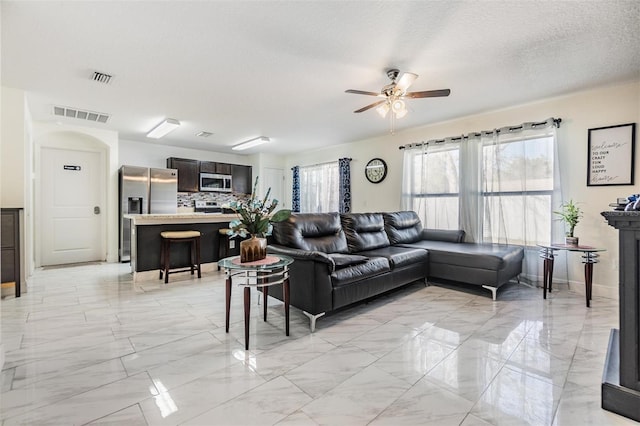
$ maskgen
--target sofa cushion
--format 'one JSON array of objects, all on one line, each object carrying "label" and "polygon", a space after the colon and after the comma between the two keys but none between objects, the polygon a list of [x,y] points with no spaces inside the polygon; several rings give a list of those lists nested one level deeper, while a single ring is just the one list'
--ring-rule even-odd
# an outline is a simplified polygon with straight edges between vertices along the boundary
[{"label": "sofa cushion", "polygon": [[418,263],[425,263],[429,261],[428,252],[423,249],[412,248],[404,247],[390,246],[367,251],[359,253],[365,256],[374,257],[383,257],[388,259],[391,269],[412,265]]},{"label": "sofa cushion", "polygon": [[421,221],[415,211],[402,211],[401,212],[383,213],[384,226],[389,240],[392,245],[398,244],[415,242],[421,239],[422,225]]},{"label": "sofa cushion", "polygon": [[384,220],[382,214],[378,213],[351,213],[351,214],[341,214],[342,227],[345,233],[349,252],[354,253],[370,250],[382,247],[388,247],[390,243],[384,228]]},{"label": "sofa cushion", "polygon": [[432,229],[428,229],[424,228],[422,231],[422,235],[420,239],[424,240],[443,241],[458,243],[464,243],[466,234],[464,230],[454,230]]},{"label": "sofa cushion", "polygon": [[370,259],[366,256],[358,255],[347,254],[337,253],[332,253],[327,256],[332,259],[334,263],[336,269],[340,269],[344,267],[365,263]]},{"label": "sofa cushion", "polygon": [[355,265],[345,267],[340,269],[336,269],[331,275],[331,281],[333,286],[336,287],[349,284],[382,274],[386,273],[390,271],[390,266],[388,261],[386,258],[379,257],[375,258],[370,258],[367,262]]},{"label": "sofa cushion", "polygon": [[294,213],[287,220],[273,224],[273,236],[276,244],[299,249],[313,251],[317,251],[327,253],[348,253],[347,241],[341,225],[340,216],[338,213]]},{"label": "sofa cushion", "polygon": [[430,263],[440,263],[481,269],[494,270],[500,270],[514,262],[521,262],[523,258],[523,250],[520,246],[493,244],[458,243],[439,241],[424,240],[401,246],[416,248],[420,248],[428,250]]}]

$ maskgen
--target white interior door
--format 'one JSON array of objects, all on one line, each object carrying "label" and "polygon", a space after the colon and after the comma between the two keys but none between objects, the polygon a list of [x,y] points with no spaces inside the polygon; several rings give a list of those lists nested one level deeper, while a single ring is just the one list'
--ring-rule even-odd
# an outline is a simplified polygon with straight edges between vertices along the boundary
[{"label": "white interior door", "polygon": [[104,161],[100,152],[94,152],[49,148],[41,149],[41,197],[40,220],[41,260],[41,266],[105,260],[105,254],[102,231],[104,226],[102,207],[104,188]]},{"label": "white interior door", "polygon": [[277,199],[279,202],[277,209],[285,208],[284,197],[284,174],[283,169],[269,168],[264,168],[264,182],[263,186],[265,193],[271,186],[271,192],[270,199]]}]

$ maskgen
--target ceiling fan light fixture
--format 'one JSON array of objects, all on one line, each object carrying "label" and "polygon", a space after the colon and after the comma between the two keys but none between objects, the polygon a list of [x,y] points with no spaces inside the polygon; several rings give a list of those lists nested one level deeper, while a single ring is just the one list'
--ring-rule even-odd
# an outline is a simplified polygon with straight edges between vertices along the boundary
[{"label": "ceiling fan light fixture", "polygon": [[163,137],[180,126],[180,122],[177,120],[171,118],[167,118],[162,122],[152,129],[146,136],[153,139],[158,139]]},{"label": "ceiling fan light fixture", "polygon": [[419,75],[406,72],[399,76],[399,70],[394,68],[387,70],[387,75],[391,82],[383,87],[379,93],[375,92],[350,89],[346,90],[346,93],[365,95],[385,98],[372,103],[354,111],[354,113],[360,113],[375,108],[379,115],[384,119],[388,114],[390,118],[390,133],[394,135],[395,120],[403,118],[408,112],[404,99],[426,98],[441,97],[449,96],[451,91],[448,89],[408,92],[407,90],[415,81]]},{"label": "ceiling fan light fixture", "polygon": [[404,102],[400,99],[397,99],[392,102],[392,109],[396,115],[403,110],[406,115],[406,107]]},{"label": "ceiling fan light fixture", "polygon": [[260,137],[254,138],[244,142],[232,147],[232,150],[244,150],[270,142],[270,137],[261,136]]},{"label": "ceiling fan light fixture", "polygon": [[408,111],[406,108],[399,111],[395,112],[395,117],[399,119],[405,117]]},{"label": "ceiling fan light fixture", "polygon": [[389,103],[387,102],[384,103],[376,108],[376,110],[381,117],[384,118],[385,118],[390,109]]}]

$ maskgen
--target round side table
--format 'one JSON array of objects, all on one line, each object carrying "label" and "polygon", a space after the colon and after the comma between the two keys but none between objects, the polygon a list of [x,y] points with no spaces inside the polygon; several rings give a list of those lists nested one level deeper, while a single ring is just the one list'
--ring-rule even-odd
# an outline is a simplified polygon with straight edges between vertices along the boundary
[{"label": "round side table", "polygon": [[588,246],[560,244],[551,244],[549,245],[539,244],[540,250],[540,257],[544,260],[543,265],[543,298],[546,299],[547,295],[547,288],[550,294],[552,290],[553,269],[554,263],[555,251],[562,250],[582,253],[582,262],[585,266],[585,286],[586,306],[590,308],[590,302],[592,298],[593,265],[598,262],[599,252],[606,251],[605,249]]},{"label": "round side table", "polygon": [[292,257],[270,253],[265,259],[254,262],[240,263],[240,256],[227,257],[218,261],[218,265],[224,269],[226,277],[226,332],[229,332],[232,281],[244,288],[244,303],[245,349],[249,349],[249,342],[250,291],[252,287],[260,287],[264,295],[263,312],[264,321],[267,321],[267,306],[268,286],[282,284],[285,313],[285,327],[286,335],[289,336],[289,266],[293,261]]}]

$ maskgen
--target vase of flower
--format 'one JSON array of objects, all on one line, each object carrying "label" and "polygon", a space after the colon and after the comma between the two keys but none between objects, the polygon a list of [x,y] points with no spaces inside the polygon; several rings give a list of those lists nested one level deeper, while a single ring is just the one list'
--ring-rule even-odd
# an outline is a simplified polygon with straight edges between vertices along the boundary
[{"label": "vase of flower", "polygon": [[257,261],[265,258],[267,245],[266,235],[270,235],[272,227],[271,223],[286,220],[291,214],[291,210],[283,209],[273,213],[278,204],[278,200],[269,200],[271,188],[267,190],[265,197],[261,199],[256,196],[256,192],[258,183],[258,177],[256,177],[252,193],[249,199],[235,201],[226,206],[230,208],[239,215],[239,218],[229,223],[229,230],[228,234],[232,237],[240,236],[242,238],[250,237],[251,238],[240,242],[240,263]]},{"label": "vase of flower", "polygon": [[251,236],[251,238],[244,240],[240,242],[240,263],[252,262],[260,260],[266,258],[267,252],[267,238],[260,238],[255,236]]}]

